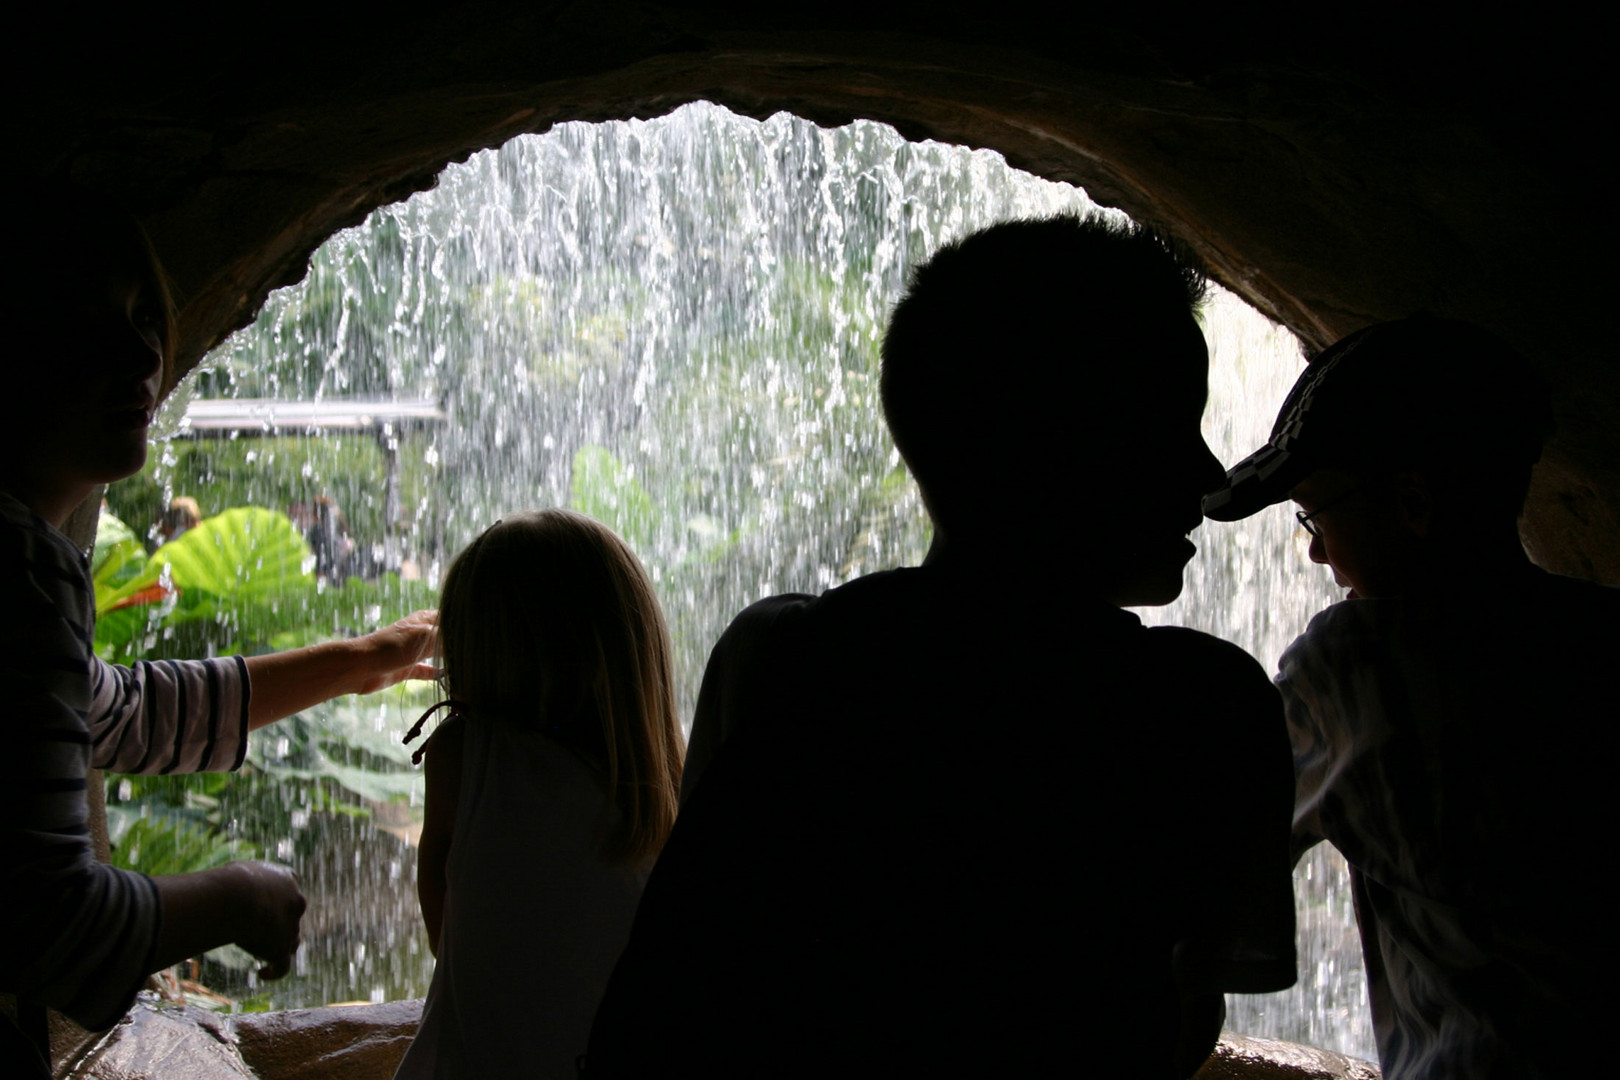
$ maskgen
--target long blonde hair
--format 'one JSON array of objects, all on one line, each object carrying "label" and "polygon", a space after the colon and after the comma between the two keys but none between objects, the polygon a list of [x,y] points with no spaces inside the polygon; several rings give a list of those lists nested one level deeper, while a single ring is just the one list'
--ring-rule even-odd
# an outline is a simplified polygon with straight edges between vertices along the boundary
[{"label": "long blonde hair", "polygon": [[605,841],[605,855],[617,861],[636,861],[658,853],[675,819],[684,745],[676,714],[669,636],[657,598],[637,557],[614,532],[590,518],[569,510],[549,509],[511,515],[485,531],[455,558],[443,583],[439,620],[440,648],[448,696],[470,710],[541,730],[604,768],[611,797],[620,812],[619,830]]}]

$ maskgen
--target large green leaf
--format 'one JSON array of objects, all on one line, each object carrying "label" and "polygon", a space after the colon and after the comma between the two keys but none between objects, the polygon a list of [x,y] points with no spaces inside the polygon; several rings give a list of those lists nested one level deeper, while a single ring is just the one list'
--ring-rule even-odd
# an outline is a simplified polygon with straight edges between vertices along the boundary
[{"label": "large green leaf", "polygon": [[[123,662],[146,653],[159,631],[175,644],[170,656],[239,651],[246,645],[266,639],[286,622],[304,622],[301,598],[314,593],[313,557],[301,534],[285,515],[259,507],[240,507],[209,518],[152,554],[140,573],[121,577],[121,583],[98,591],[96,643],[100,655]],[[176,631],[193,623],[198,629],[175,642]],[[280,614],[283,605],[295,610],[290,619]]]},{"label": "large green leaf", "polygon": [[374,698],[340,698],[309,712],[316,718],[311,735],[320,745],[362,751],[375,760],[373,772],[393,772],[386,763],[391,763],[400,770],[413,770],[412,754],[432,732],[426,730],[412,745],[401,742],[406,727],[438,696],[433,683],[413,681],[379,701]]},{"label": "large green leaf", "polygon": [[174,541],[159,548],[150,560],[149,571],[170,567],[173,584],[183,590],[196,588],[228,600],[268,597],[314,581],[312,553],[298,529],[286,515],[260,507],[238,507],[209,518]]},{"label": "large green leaf", "polygon": [[92,581],[97,609],[101,610],[110,604],[114,595],[122,593],[128,584],[144,574],[147,561],[147,554],[144,547],[138,540],[131,537],[102,549],[98,542],[98,560],[93,564]]},{"label": "large green leaf", "polygon": [[238,507],[206,519],[175,540],[159,548],[148,561],[144,572],[108,596],[104,611],[114,608],[126,599],[157,584],[171,585],[181,591],[198,590],[221,600],[248,600],[273,596],[314,582],[312,553],[296,526],[284,514],[258,507]]},{"label": "large green leaf", "polygon": [[92,569],[99,567],[106,557],[106,553],[116,546],[128,541],[139,543],[139,539],[126,523],[104,508],[100,511],[92,561]]},{"label": "large green leaf", "polygon": [[100,515],[91,566],[91,573],[98,612],[102,609],[106,600],[145,571],[147,554],[141,541],[125,523],[104,509]]}]

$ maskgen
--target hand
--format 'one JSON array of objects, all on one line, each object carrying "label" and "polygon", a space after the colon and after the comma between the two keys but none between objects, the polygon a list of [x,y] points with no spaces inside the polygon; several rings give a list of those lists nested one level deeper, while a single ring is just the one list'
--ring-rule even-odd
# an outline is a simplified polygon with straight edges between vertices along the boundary
[{"label": "hand", "polygon": [[230,864],[229,869],[237,872],[239,896],[250,915],[245,929],[237,934],[235,943],[266,963],[257,974],[264,979],[279,979],[288,973],[300,941],[299,924],[307,903],[300,891],[296,874],[286,867],[264,861],[249,861]]},{"label": "hand", "polygon": [[373,693],[407,678],[432,679],[440,672],[425,659],[432,656],[437,636],[437,611],[418,611],[381,630],[356,638],[246,658],[252,689],[249,708],[249,727],[252,731],[339,695]]},{"label": "hand", "polygon": [[438,612],[430,610],[415,612],[387,627],[356,639],[352,643],[367,659],[354,692],[363,694],[378,691],[406,679],[434,679],[441,672],[429,662],[436,644]]}]

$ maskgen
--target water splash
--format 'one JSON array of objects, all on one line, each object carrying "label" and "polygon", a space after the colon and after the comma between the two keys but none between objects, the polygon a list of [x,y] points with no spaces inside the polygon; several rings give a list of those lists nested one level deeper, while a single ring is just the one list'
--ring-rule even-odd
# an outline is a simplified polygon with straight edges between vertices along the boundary
[{"label": "water splash", "polygon": [[[1317,611],[1342,597],[1325,568],[1309,563],[1304,535],[1292,516],[1290,507],[1273,507],[1239,523],[1206,522],[1194,537],[1200,551],[1188,568],[1182,597],[1173,605],[1138,612],[1148,624],[1190,626],[1237,643],[1274,673],[1279,657]],[[1304,857],[1294,872],[1300,975],[1296,988],[1281,994],[1228,996],[1227,1028],[1235,1031],[1299,1042],[1374,1060],[1376,1056],[1365,979],[1345,862],[1329,845],[1321,844]],[[1300,343],[1291,333],[1268,322],[1231,293],[1217,289],[1204,313],[1203,326],[1210,351],[1210,399],[1204,421],[1205,439],[1222,462],[1232,464],[1264,445],[1277,412],[1301,369]]]},{"label": "water splash", "polygon": [[[877,340],[907,269],[950,238],[1002,219],[1061,211],[1100,212],[1081,190],[1014,172],[994,153],[905,141],[888,127],[864,122],[829,131],[784,114],[760,124],[700,102],[656,121],[565,125],[448,167],[436,187],[335,236],[315,255],[306,281],[271,297],[258,321],[217,350],[170,406],[171,425],[190,397],[409,398],[437,401],[449,424],[395,437],[387,447],[356,437],[228,440],[179,455],[169,443],[148,483],[169,494],[207,481],[219,499],[283,506],[330,496],[363,544],[397,536],[389,563],[434,581],[448,557],[505,511],[570,504],[608,522],[642,555],[658,588],[675,636],[683,714],[689,716],[706,652],[732,615],[757,598],[784,590],[820,591],[872,570],[917,562],[929,538],[921,503],[883,429],[876,400]],[[291,846],[315,895],[299,977],[273,993],[278,1006],[421,994],[432,966],[418,924],[406,840],[421,802],[411,775],[364,797],[373,819],[335,818],[291,794]],[[1193,625],[1238,642],[1268,665],[1332,594],[1294,546],[1292,520],[1278,510],[1235,525],[1206,525],[1182,601],[1147,618]],[[1305,990],[1232,1001],[1231,1027],[1368,1055],[1371,1046],[1342,870],[1313,855],[1299,871],[1301,927],[1322,929],[1305,947]],[[1208,440],[1228,462],[1258,447],[1299,364],[1297,341],[1219,289],[1204,320],[1212,358]],[[320,721],[355,763],[394,760],[376,736],[396,736],[409,720],[361,704],[323,713]],[[397,454],[398,494],[384,499],[377,483],[387,453]]]}]

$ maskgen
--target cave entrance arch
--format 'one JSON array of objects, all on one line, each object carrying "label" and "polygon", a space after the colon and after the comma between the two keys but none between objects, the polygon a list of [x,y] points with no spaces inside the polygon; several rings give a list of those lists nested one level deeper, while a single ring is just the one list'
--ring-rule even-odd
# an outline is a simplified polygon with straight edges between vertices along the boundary
[{"label": "cave entrance arch", "polygon": [[[615,431],[614,414],[641,411],[673,378],[642,354],[674,353],[697,357],[685,379],[730,384],[735,394],[739,352],[745,409],[799,435],[824,423],[832,437],[772,442],[755,431],[743,453],[769,467],[760,472],[763,489],[817,500],[843,469],[781,469],[789,458],[831,458],[843,426],[882,437],[873,400],[876,334],[907,266],[946,238],[1006,216],[1089,206],[1078,192],[1012,175],[991,156],[946,147],[918,148],[870,124],[829,132],[783,114],[762,125],[701,105],[645,125],[579,125],[482,155],[442,178],[439,189],[377,215],[316,253],[310,277],[298,288],[271,298],[260,323],[216,354],[199,390],[324,398],[336,408],[346,394],[422,393],[452,400],[450,429],[465,432],[409,451],[456,467],[433,478],[461,492],[500,487],[477,502],[417,510],[435,521],[460,519],[427,547],[418,549],[419,565],[450,554],[505,508],[572,501],[628,536],[669,591],[665,595],[692,692],[702,660],[729,615],[760,595],[785,589],[820,590],[869,569],[916,561],[926,542],[914,493],[899,490],[887,440],[855,455],[872,458],[853,482],[877,481],[844,520],[793,536],[758,523],[759,511],[693,505],[659,513],[675,499],[655,457],[635,456],[634,443],[650,439],[683,464],[721,441],[714,432],[674,449],[668,424],[641,431]],[[319,860],[300,867],[316,891],[310,949],[326,951],[313,964],[360,976],[282,1005],[421,991],[406,971],[378,972],[387,950],[410,952],[416,919],[408,888],[395,888],[409,874],[388,841],[363,828],[335,853],[307,851],[299,832],[320,812],[303,793],[280,811],[295,831],[272,841],[281,856]],[[396,737],[410,719],[400,702],[375,710],[342,705],[254,756],[269,775],[326,770],[387,830],[409,836],[413,815],[393,801],[377,733]],[[1205,559],[1181,608],[1152,621],[1188,621],[1239,639],[1269,662],[1327,594],[1294,612],[1296,626],[1278,607],[1274,580],[1252,589],[1254,562],[1282,562],[1280,578],[1294,578],[1296,553],[1271,528]],[[1210,328],[1216,383],[1215,413],[1255,396],[1280,399],[1298,348],[1222,293],[1213,302]],[[231,459],[214,447],[204,467],[177,462],[175,447],[153,456],[164,495],[197,494],[214,511],[244,471],[301,471],[316,486],[292,496],[245,497],[277,509],[332,494],[317,487],[343,468],[338,459],[242,442]],[[1271,1008],[1288,1019],[1257,1030],[1370,1053],[1353,1032],[1323,1028],[1302,1006]],[[346,928],[321,919],[343,896],[383,896],[387,926]],[[1245,450],[1269,426],[1268,404],[1241,424],[1223,416],[1216,441],[1227,458]],[[811,562],[727,567],[724,550],[744,531],[765,555],[812,553]],[[1339,893],[1313,867],[1319,906],[1339,901],[1339,968],[1354,964]],[[484,400],[561,399],[563,409],[484,415]],[[650,296],[646,281],[704,282],[701,290]],[[336,493],[356,521],[357,500],[375,502],[364,482]],[[354,617],[379,597],[375,589],[324,616]],[[695,205],[673,206],[667,190],[697,187],[711,177]],[[840,207],[800,218],[791,208],[822,198]],[[1325,991],[1356,1006],[1363,992],[1353,983]],[[707,575],[732,576],[733,589],[709,597]],[[344,867],[350,852],[367,852],[363,879]],[[603,257],[578,261],[565,253],[595,243]],[[1258,1009],[1236,1009],[1239,1026],[1262,1023]],[[883,223],[886,216],[919,215],[898,232]],[[714,269],[716,263],[746,264],[752,278]],[[585,200],[560,196],[582,181],[592,188]],[[690,618],[695,587],[709,620]],[[671,341],[683,319],[702,332]],[[826,544],[825,530],[847,533],[850,543]],[[817,324],[775,334],[767,323]],[[567,333],[540,333],[537,323],[563,323]],[[650,330],[630,324],[657,307]],[[1272,353],[1270,370],[1247,349]],[[832,366],[788,362],[794,353]]]},{"label": "cave entrance arch", "polygon": [[909,135],[998,148],[1031,172],[1079,182],[1110,203],[1175,226],[1229,284],[1315,344],[1418,306],[1480,322],[1502,333],[1539,362],[1559,393],[1560,435],[1537,479],[1527,522],[1536,560],[1551,570],[1620,582],[1620,366],[1613,364],[1606,260],[1614,225],[1603,215],[1562,226],[1548,216],[1603,204],[1602,174],[1587,168],[1579,133],[1605,130],[1605,26],[1487,16],[1393,36],[1375,19],[1333,29],[1223,11],[1088,24],[1075,14],[933,4],[920,22],[911,5],[822,5],[793,11],[725,4],[525,4],[497,1],[413,11],[400,21],[293,2],[274,13],[220,11],[177,32],[161,20],[61,10],[61,25],[24,33],[26,105],[7,118],[17,169],[45,169],[120,195],[142,208],[182,288],[186,363],[249,320],[271,288],[300,278],[309,253],[335,230],[429,183],[444,163],[560,121],[661,115],[682,102],[708,98],[761,118],[781,108],[831,124],[859,116],[894,123]]},{"label": "cave entrance arch", "polygon": [[22,108],[9,117],[16,167],[111,193],[144,213],[181,287],[184,367],[250,319],[271,289],[300,278],[309,253],[332,232],[430,183],[445,163],[562,121],[651,117],[703,98],[759,119],[784,110],[832,126],[861,116],[892,124],[908,137],[999,149],[1017,168],[1081,185],[1107,204],[1168,227],[1197,250],[1222,282],[1317,347],[1370,322],[1424,309],[1485,324],[1526,352],[1553,382],[1559,429],[1534,482],[1524,528],[1533,558],[1549,570],[1620,582],[1620,366],[1612,362],[1607,217],[1573,228],[1555,215],[1602,204],[1601,178],[1579,159],[1580,133],[1604,130],[1603,27],[1489,17],[1389,34],[1377,19],[1336,26],[1331,34],[1267,16],[1224,11],[1098,17],[1088,9],[987,11],[976,5],[826,4],[792,10],[709,3],[524,4],[493,0],[378,20],[373,13],[286,5],[273,16],[221,12],[178,33],[145,19],[49,20],[35,30]]}]

